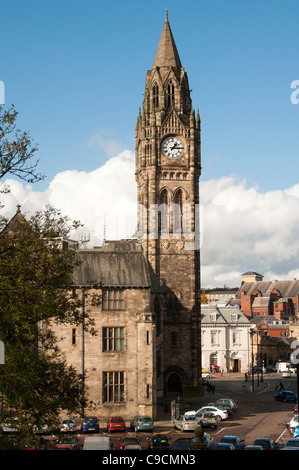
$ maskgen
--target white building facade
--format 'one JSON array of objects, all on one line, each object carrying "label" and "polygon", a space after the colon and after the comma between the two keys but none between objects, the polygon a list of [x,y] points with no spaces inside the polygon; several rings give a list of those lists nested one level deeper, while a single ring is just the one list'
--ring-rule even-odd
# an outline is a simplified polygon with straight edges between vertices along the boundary
[{"label": "white building facade", "polygon": [[214,306],[202,304],[201,309],[201,330],[202,352],[202,370],[209,371],[216,367],[218,371],[231,372],[247,372],[250,366],[251,359],[250,342],[250,330],[252,326],[249,321],[238,307],[224,306]]}]

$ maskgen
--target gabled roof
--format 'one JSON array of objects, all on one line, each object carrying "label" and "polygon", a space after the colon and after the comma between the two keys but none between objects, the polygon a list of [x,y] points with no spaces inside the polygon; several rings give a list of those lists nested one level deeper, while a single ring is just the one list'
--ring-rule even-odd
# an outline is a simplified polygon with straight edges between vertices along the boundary
[{"label": "gabled roof", "polygon": [[25,225],[29,227],[29,223],[28,222],[25,218],[21,211],[20,205],[17,205],[17,210],[15,214],[9,221],[3,229],[1,233],[2,234],[7,234],[12,233],[17,230],[19,230],[20,226]]},{"label": "gabled roof", "polygon": [[270,297],[270,295],[275,289],[279,291],[282,297],[293,297],[299,295],[299,280],[284,280],[278,281],[267,281],[247,282],[243,283],[240,288],[237,294],[237,298],[241,298],[241,292],[251,295],[254,291],[256,289],[260,291],[264,297]]},{"label": "gabled roof", "polygon": [[[230,307],[212,306],[208,304],[201,304],[201,324],[232,324],[230,323],[237,324],[249,324],[249,321],[240,309],[236,307]],[[216,321],[211,321],[211,314],[216,314]],[[237,314],[237,320],[233,317]]]}]

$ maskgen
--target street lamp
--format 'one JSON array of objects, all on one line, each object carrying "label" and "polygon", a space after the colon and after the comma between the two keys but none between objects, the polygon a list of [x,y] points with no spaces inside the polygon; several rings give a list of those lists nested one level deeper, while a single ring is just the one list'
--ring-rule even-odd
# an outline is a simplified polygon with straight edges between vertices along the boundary
[{"label": "street lamp", "polygon": [[[254,334],[259,334],[259,330],[254,330],[254,328],[253,327],[250,331],[251,341],[251,358],[252,356],[251,363],[251,390],[254,391],[254,355],[253,340]],[[257,369],[258,383],[258,387],[259,385],[259,374]],[[257,349],[257,353],[256,356],[258,360],[258,347]],[[258,344],[258,339],[257,341],[257,346]]]},{"label": "street lamp", "polygon": [[251,340],[251,391],[254,391],[254,361],[253,344],[253,336],[254,332],[251,328],[250,332]]}]

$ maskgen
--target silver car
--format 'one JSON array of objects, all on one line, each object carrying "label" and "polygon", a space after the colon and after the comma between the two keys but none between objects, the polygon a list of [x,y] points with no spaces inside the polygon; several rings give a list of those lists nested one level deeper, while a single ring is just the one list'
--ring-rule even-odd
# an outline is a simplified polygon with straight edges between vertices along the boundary
[{"label": "silver car", "polygon": [[294,429],[298,426],[299,426],[299,415],[297,414],[295,415],[294,415],[290,421],[286,423],[286,426],[291,434],[293,434]]},{"label": "silver car", "polygon": [[194,431],[199,425],[200,427],[200,422],[199,418],[194,415],[182,415],[178,417],[180,418],[175,419],[174,422],[174,427],[181,430],[182,431]]},{"label": "silver car", "polygon": [[70,418],[65,418],[67,419],[63,419],[60,424],[60,431],[63,432],[76,432],[77,430],[77,426],[74,420]]}]

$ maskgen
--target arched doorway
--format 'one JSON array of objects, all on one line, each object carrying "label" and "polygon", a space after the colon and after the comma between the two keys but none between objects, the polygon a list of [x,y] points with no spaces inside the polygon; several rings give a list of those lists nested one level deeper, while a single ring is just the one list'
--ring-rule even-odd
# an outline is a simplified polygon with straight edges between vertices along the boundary
[{"label": "arched doorway", "polygon": [[175,372],[174,372],[170,374],[167,381],[167,389],[169,393],[182,393],[182,384],[181,377]]}]

